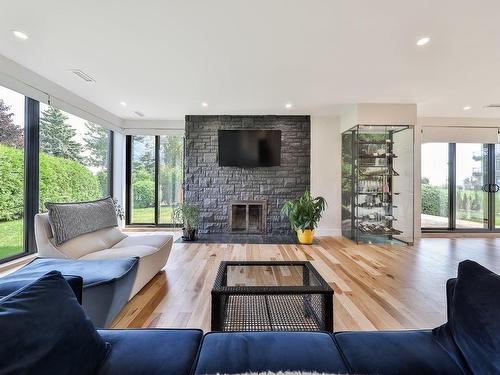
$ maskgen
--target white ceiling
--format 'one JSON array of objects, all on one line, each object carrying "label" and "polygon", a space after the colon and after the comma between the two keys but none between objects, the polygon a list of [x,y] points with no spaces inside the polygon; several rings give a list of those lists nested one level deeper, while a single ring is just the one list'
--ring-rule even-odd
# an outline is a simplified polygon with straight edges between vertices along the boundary
[{"label": "white ceiling", "polygon": [[[371,102],[418,103],[418,116],[500,117],[500,109],[483,109],[484,104],[500,103],[500,0],[426,0],[412,1],[390,0],[150,0],[22,1],[0,0],[0,53],[122,118],[138,118],[131,112],[138,109],[149,119],[176,119],[188,114],[243,114],[305,113],[321,115],[337,114],[341,103]],[[94,84],[85,83],[68,70],[74,68],[81,69],[96,79]],[[25,41],[18,40],[10,33],[14,28],[24,31],[31,37]],[[422,48],[414,44],[421,36],[432,36],[431,42]],[[294,104],[290,111],[284,108],[286,102]],[[126,108],[120,106],[120,100],[129,103]],[[470,111],[462,111],[465,105],[473,107]],[[200,106],[204,101],[210,105],[206,108]]]}]

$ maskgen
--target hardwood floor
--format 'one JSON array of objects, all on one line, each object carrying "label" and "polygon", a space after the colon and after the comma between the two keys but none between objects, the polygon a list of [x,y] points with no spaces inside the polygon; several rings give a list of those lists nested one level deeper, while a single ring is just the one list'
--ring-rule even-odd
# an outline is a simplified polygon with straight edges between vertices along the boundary
[{"label": "hardwood floor", "polygon": [[448,278],[455,277],[458,263],[465,259],[475,260],[494,271],[500,273],[500,238],[423,238],[412,247],[369,245],[358,245],[344,238],[322,237],[317,245],[309,246],[292,245],[228,244],[175,244],[166,267],[137,295],[128,303],[113,323],[113,328],[166,327],[192,327],[210,331],[210,293],[219,262],[223,260],[309,260],[335,291],[334,304],[334,317],[335,331],[348,330],[373,330],[429,328],[442,324],[446,318],[445,283]]}]

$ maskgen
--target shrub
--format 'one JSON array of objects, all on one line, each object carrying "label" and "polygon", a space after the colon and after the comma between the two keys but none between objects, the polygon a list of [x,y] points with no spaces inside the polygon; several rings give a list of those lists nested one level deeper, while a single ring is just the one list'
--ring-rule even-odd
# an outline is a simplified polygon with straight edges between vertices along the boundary
[{"label": "shrub", "polygon": [[24,185],[24,154],[22,150],[0,145],[0,221],[14,220],[22,217],[24,206],[24,199],[23,195]]},{"label": "shrub", "polygon": [[138,180],[133,182],[133,192],[134,208],[143,208],[154,207],[155,193],[155,183],[151,180]]},{"label": "shrub", "polygon": [[446,189],[441,188],[427,184],[423,184],[421,188],[422,213],[425,214],[437,216],[447,216],[448,198],[448,194]]},{"label": "shrub", "polygon": [[45,211],[44,202],[73,202],[93,200],[101,197],[101,190],[98,179],[92,172],[83,165],[78,162],[58,157],[50,156],[40,152],[40,211]]},{"label": "shrub", "polygon": [[[93,200],[100,197],[101,193],[98,179],[84,166],[77,162],[40,153],[40,210],[45,211],[43,204],[48,201],[61,202]],[[24,154],[23,150],[0,145],[0,221],[14,220],[22,217],[24,202]]]}]

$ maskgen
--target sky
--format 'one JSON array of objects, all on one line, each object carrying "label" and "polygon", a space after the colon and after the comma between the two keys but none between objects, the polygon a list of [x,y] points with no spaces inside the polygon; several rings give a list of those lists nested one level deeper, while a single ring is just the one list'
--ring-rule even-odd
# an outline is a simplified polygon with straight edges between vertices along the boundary
[{"label": "sky", "polygon": [[[421,176],[429,178],[431,184],[438,186],[447,185],[448,175],[447,171],[448,167],[448,143],[427,143],[422,145],[421,155],[422,159],[421,165],[422,171]],[[474,169],[481,171],[482,165],[481,161],[473,161],[473,155],[481,153],[482,148],[482,144],[467,143],[457,144],[456,155],[456,171],[457,185],[462,185],[465,178],[472,177],[472,173]]]}]

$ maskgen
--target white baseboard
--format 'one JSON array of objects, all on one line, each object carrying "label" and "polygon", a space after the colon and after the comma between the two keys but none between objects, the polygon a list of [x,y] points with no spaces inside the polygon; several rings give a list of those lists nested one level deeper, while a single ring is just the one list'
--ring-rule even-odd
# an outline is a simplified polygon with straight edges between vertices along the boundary
[{"label": "white baseboard", "polygon": [[339,228],[317,228],[315,231],[315,235],[318,236],[341,236],[341,229]]}]

